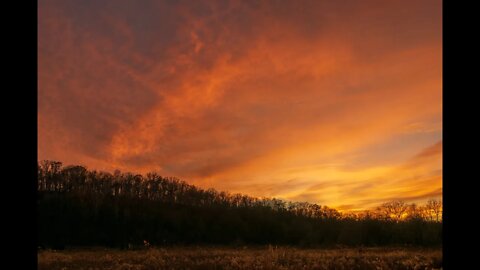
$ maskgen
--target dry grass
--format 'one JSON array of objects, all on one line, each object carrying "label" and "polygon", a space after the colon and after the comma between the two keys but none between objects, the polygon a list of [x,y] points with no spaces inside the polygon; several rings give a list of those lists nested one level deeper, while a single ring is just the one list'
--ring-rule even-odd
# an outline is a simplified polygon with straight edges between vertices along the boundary
[{"label": "dry grass", "polygon": [[42,251],[38,252],[38,269],[122,269],[192,269],[207,269],[211,270],[222,269],[353,269],[442,269],[442,249],[386,248],[344,249],[299,249],[286,247],[250,248],[235,249],[231,248],[193,247],[159,249],[155,248],[146,250],[130,251],[110,250],[106,249],[90,250]]}]

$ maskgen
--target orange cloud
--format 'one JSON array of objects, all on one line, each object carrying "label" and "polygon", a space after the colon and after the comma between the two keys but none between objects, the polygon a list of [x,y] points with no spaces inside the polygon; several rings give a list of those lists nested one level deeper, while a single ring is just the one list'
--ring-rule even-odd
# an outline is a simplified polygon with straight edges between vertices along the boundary
[{"label": "orange cloud", "polygon": [[441,4],[436,1],[409,2],[397,1],[375,1],[343,3],[316,1],[288,1],[280,3],[251,1],[203,1],[194,2],[144,1],[140,4],[123,1],[85,2],[82,6],[70,1],[42,1],[39,5],[39,135],[39,159],[54,159],[104,170],[118,169],[141,172],[155,170],[164,175],[176,176],[198,185],[259,196],[274,196],[316,202],[348,209],[364,208],[391,198],[406,198],[410,200],[441,194],[441,164],[423,156],[435,150],[411,158],[427,146],[441,140],[441,91],[442,85]]}]

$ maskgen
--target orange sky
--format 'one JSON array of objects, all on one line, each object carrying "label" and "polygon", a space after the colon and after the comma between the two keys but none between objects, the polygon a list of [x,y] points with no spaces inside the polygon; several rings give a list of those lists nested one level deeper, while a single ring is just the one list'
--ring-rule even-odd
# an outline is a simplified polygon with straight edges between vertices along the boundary
[{"label": "orange sky", "polygon": [[38,159],[62,160],[66,164],[82,164],[91,169],[141,172],[156,171],[165,176],[174,176],[201,187],[297,201],[306,201],[345,210],[365,209],[396,198],[421,203],[428,199],[442,197],[442,60],[441,1],[126,1],[82,1],[39,1],[38,42]]}]

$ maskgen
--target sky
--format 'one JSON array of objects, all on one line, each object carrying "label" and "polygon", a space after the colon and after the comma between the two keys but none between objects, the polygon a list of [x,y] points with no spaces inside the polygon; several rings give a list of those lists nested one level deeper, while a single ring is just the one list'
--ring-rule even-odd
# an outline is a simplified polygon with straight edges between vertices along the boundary
[{"label": "sky", "polygon": [[100,1],[43,0],[38,2],[38,160],[55,160],[103,171],[156,172],[163,176],[173,176],[197,186],[259,197],[273,197],[294,201],[305,201],[336,208],[342,211],[369,209],[389,200],[421,203],[431,198],[441,199],[442,193],[442,1],[400,1],[304,1],[275,0],[259,1],[174,1],[122,0]]}]

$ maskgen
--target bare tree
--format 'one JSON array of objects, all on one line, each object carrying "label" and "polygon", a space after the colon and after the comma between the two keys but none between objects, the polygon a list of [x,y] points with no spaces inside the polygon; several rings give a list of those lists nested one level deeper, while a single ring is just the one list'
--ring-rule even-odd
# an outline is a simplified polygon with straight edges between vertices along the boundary
[{"label": "bare tree", "polygon": [[397,222],[401,220],[407,211],[409,207],[409,205],[402,201],[398,200],[394,200],[394,201],[383,203],[379,210],[383,212],[384,215],[388,218],[394,219]]},{"label": "bare tree", "polygon": [[440,221],[442,213],[442,201],[440,200],[431,199],[427,201],[426,208],[427,215],[430,217],[430,220],[434,220],[438,222]]},{"label": "bare tree", "polygon": [[413,203],[409,205],[407,211],[408,219],[422,219],[423,217],[422,213],[423,211],[423,207],[416,205],[418,204]]}]

